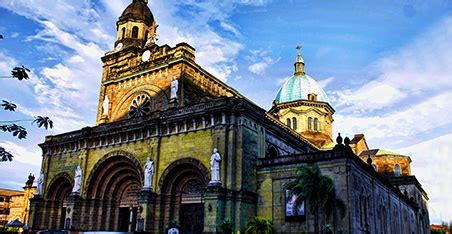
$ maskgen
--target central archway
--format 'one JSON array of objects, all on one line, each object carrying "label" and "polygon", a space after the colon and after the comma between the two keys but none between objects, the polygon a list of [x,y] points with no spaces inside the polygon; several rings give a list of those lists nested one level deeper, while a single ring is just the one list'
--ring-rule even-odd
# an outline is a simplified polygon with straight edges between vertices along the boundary
[{"label": "central archway", "polygon": [[143,177],[140,163],[132,156],[125,152],[117,152],[108,155],[98,162],[90,174],[86,188],[86,196],[89,203],[89,208],[91,215],[85,220],[93,230],[110,231],[121,231],[128,232],[135,231],[137,220],[138,207],[137,198],[137,194],[140,190],[142,186],[142,179]]},{"label": "central archway", "polygon": [[[172,220],[178,220],[182,230],[186,233],[200,233],[203,231],[204,223],[204,194],[209,181],[209,173],[206,167],[198,160],[191,158],[185,158],[172,163],[164,172],[159,182],[160,192],[162,197],[161,204],[161,214],[163,214],[163,225],[167,225]],[[165,226],[161,226],[159,230],[164,230]]]}]

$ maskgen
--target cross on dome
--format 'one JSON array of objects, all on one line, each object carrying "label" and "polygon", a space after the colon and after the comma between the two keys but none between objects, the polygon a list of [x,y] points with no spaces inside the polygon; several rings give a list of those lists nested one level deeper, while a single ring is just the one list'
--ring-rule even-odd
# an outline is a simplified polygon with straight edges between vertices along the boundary
[{"label": "cross on dome", "polygon": [[298,51],[298,55],[302,56],[301,55],[301,51],[302,47],[299,43],[296,48]]}]

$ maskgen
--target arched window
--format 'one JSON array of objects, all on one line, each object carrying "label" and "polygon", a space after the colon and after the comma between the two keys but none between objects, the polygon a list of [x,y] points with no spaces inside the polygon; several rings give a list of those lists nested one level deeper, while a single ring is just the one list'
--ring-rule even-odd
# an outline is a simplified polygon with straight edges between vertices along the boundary
[{"label": "arched window", "polygon": [[267,150],[267,157],[277,157],[279,153],[278,152],[278,151],[275,146],[271,145],[270,145]]},{"label": "arched window", "polygon": [[401,170],[399,169],[401,169],[399,164],[395,164],[394,169],[394,175],[396,176],[400,176],[401,174]]},{"label": "arched window", "polygon": [[314,131],[318,131],[319,130],[318,125],[318,120],[316,117],[314,120]]},{"label": "arched window", "polygon": [[287,125],[290,129],[291,127],[291,122],[290,118],[287,118],[286,123],[287,121]]},{"label": "arched window", "polygon": [[138,38],[138,32],[139,30],[137,26],[134,26],[132,30],[132,38]]},{"label": "arched window", "polygon": [[124,39],[125,37],[125,30],[126,30],[124,26],[122,29],[121,35],[121,39]]},{"label": "arched window", "polygon": [[312,130],[312,119],[310,116],[308,119],[308,130]]},{"label": "arched window", "polygon": [[295,130],[297,130],[297,119],[294,117],[293,116],[292,123],[292,128]]}]

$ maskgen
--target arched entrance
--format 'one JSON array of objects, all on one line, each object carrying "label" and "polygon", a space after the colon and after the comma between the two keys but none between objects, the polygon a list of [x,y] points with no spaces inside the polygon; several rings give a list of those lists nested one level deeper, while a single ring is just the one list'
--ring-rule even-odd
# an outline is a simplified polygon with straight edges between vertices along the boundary
[{"label": "arched entrance", "polygon": [[172,220],[177,220],[180,225],[181,233],[202,233],[204,226],[204,195],[209,179],[208,169],[200,161],[191,158],[187,158],[172,163],[165,171],[160,181],[160,185],[162,198],[162,202],[161,206],[165,215],[164,219],[165,227]]},{"label": "arched entrance", "polygon": [[70,223],[66,224],[65,221],[67,209],[67,203],[72,187],[71,179],[69,175],[65,173],[57,174],[50,183],[46,195],[46,200],[47,206],[51,208],[47,210],[48,214],[46,214],[48,218],[48,227],[55,229],[60,229],[69,228]]},{"label": "arched entrance", "polygon": [[100,230],[132,232],[136,230],[137,217],[138,209],[137,194],[140,190],[142,186],[142,175],[140,163],[132,156],[125,153],[121,155],[117,154],[113,156],[108,155],[103,159],[98,162],[92,171],[88,179],[88,183],[86,189],[86,196],[89,203],[89,208],[91,215],[85,220],[93,230]]}]

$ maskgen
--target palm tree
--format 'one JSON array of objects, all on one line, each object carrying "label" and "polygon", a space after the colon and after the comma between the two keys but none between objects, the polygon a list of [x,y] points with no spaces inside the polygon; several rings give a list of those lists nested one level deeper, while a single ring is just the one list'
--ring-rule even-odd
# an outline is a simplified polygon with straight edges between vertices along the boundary
[{"label": "palm tree", "polygon": [[273,222],[269,219],[264,217],[257,216],[252,219],[248,221],[245,233],[248,234],[273,234],[275,231]]},{"label": "palm tree", "polygon": [[334,216],[334,222],[335,224],[336,209],[340,210],[341,217],[344,217],[346,208],[344,202],[337,197],[334,183],[332,179],[326,176],[322,175],[318,165],[315,164],[310,166],[304,165],[299,166],[297,170],[297,179],[296,183],[292,188],[292,190],[301,194],[302,194],[306,201],[307,208],[313,212],[315,219],[315,232],[319,234],[319,212],[323,212],[328,219],[333,212]]}]

